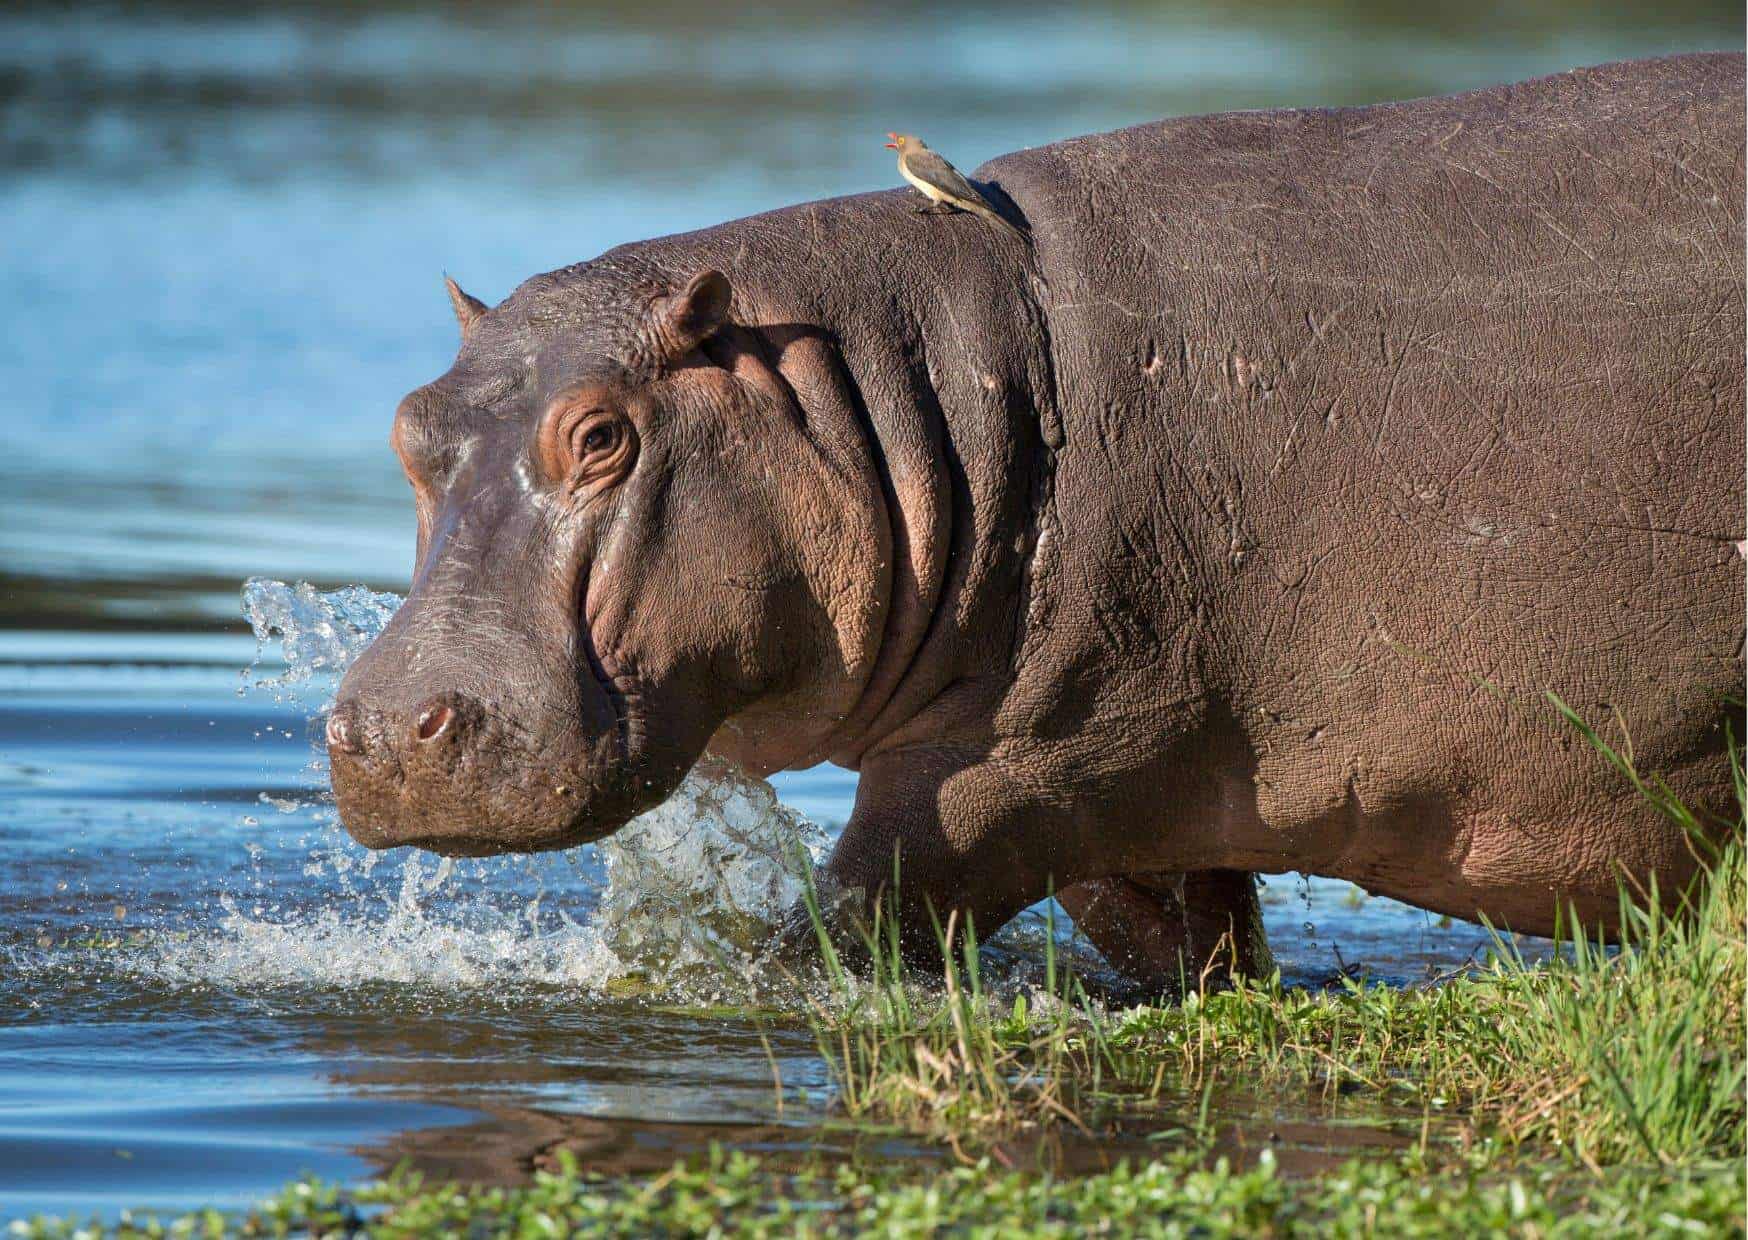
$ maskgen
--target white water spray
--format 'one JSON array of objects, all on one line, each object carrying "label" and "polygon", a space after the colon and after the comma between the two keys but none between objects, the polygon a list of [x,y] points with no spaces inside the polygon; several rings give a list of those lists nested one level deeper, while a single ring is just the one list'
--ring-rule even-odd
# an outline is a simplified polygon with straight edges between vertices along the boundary
[{"label": "white water spray", "polygon": [[[779,919],[801,896],[808,872],[825,847],[824,832],[779,802],[772,787],[717,759],[707,759],[687,775],[670,799],[595,846],[600,868],[592,868],[585,849],[557,859],[504,858],[457,863],[410,851],[398,861],[399,878],[370,876],[380,858],[345,838],[323,793],[315,792],[323,838],[301,873],[339,886],[339,898],[313,908],[290,892],[226,897],[217,926],[202,934],[164,942],[140,959],[140,967],[171,983],[256,987],[390,983],[454,987],[494,987],[513,982],[578,987],[597,993],[677,993],[689,998],[719,999],[736,994]],[[248,686],[317,714],[327,709],[341,673],[385,626],[401,599],[355,586],[330,592],[255,577],[243,589],[243,606],[263,652],[277,641],[285,670],[265,678],[250,672]],[[325,785],[325,758],[318,745],[308,773]],[[504,879],[514,879],[518,894],[506,901]]]}]

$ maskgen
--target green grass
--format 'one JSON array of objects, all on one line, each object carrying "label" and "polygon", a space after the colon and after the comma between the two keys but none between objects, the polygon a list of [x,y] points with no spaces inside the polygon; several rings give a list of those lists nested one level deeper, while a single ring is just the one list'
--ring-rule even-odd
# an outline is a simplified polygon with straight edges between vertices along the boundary
[{"label": "green grass", "polygon": [[890,1123],[946,1141],[964,1156],[967,1148],[1040,1121],[1084,1126],[1069,1104],[1070,1095],[1086,1082],[1098,1083],[1104,1062],[1085,1036],[1073,998],[1085,999],[1071,977],[1057,973],[1053,922],[1046,924],[1046,987],[1032,1002],[1021,996],[1003,1009],[984,989],[975,929],[952,915],[934,927],[943,967],[938,986],[919,986],[902,956],[894,903],[875,908],[872,924],[860,928],[870,967],[864,976],[845,968],[820,915],[816,897],[810,887],[805,896],[821,950],[826,997],[810,999],[810,1022],[842,1108],[852,1119]]},{"label": "green grass", "polygon": [[207,1212],[162,1221],[138,1216],[111,1227],[41,1219],[13,1230],[21,1238],[204,1236],[368,1235],[372,1237],[626,1235],[690,1236],[959,1235],[1001,1237],[1133,1234],[1160,1236],[1517,1236],[1531,1238],[1610,1235],[1679,1236],[1740,1234],[1743,1188],[1741,1163],[1696,1166],[1683,1171],[1575,1178],[1555,1166],[1473,1167],[1431,1176],[1390,1163],[1353,1162],[1312,1180],[1284,1178],[1267,1155],[1247,1170],[1177,1156],[1068,1181],[1004,1171],[986,1162],[920,1177],[824,1169],[800,1175],[777,1174],[745,1154],[721,1154],[641,1183],[589,1178],[566,1159],[556,1172],[536,1172],[530,1185],[509,1189],[429,1184],[405,1172],[351,1194],[311,1181],[294,1184],[240,1219]]}]

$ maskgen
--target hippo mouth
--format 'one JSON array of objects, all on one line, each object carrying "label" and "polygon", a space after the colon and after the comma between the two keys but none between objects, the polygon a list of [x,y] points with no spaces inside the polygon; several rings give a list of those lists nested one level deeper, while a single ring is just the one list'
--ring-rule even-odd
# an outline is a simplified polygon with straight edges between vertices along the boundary
[{"label": "hippo mouth", "polygon": [[439,835],[397,838],[381,844],[367,843],[367,847],[377,850],[409,847],[451,858],[480,858],[500,855],[502,850],[494,846],[462,837]]},{"label": "hippo mouth", "polygon": [[631,760],[632,704],[636,689],[635,681],[631,676],[614,671],[599,654],[585,618],[579,608],[579,647],[590,674],[613,715],[613,732],[617,756],[621,763],[629,764]]}]

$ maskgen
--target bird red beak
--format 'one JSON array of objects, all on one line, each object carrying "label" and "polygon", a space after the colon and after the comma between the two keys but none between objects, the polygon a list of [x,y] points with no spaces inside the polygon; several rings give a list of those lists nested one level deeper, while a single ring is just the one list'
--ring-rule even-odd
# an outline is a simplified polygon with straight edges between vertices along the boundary
[{"label": "bird red beak", "polygon": [[888,137],[893,140],[883,145],[887,149],[897,149],[897,134],[889,131]]}]

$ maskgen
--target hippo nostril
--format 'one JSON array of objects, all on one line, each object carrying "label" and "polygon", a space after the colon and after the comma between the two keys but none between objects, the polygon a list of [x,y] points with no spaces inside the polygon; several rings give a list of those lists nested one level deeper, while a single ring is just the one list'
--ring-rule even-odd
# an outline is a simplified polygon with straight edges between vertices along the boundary
[{"label": "hippo nostril", "polygon": [[347,715],[337,710],[328,717],[325,727],[326,741],[330,748],[337,749],[350,754],[360,754],[361,749],[354,737],[351,721]]},{"label": "hippo nostril", "polygon": [[418,717],[415,727],[415,735],[420,742],[427,742],[436,739],[448,729],[455,716],[455,710],[447,704],[426,708]]}]

